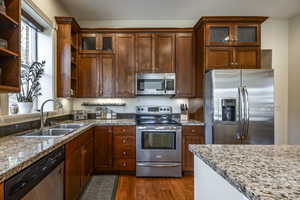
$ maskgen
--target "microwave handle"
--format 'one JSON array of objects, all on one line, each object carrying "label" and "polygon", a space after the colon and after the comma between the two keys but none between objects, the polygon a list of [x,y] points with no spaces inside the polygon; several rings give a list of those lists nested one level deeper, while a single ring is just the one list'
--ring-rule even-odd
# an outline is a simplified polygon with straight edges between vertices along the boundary
[{"label": "microwave handle", "polygon": [[164,86],[165,94],[167,93],[167,80],[165,78],[164,82]]}]

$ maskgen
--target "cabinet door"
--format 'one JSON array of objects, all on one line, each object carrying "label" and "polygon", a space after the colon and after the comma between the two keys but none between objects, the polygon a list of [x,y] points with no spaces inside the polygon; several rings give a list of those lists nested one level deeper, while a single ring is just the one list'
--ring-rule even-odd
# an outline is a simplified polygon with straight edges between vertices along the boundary
[{"label": "cabinet door", "polygon": [[102,69],[102,73],[100,73],[100,75],[102,79],[102,85],[100,85],[100,92],[102,95],[102,97],[114,97],[115,80],[114,75],[114,55],[101,55],[100,58],[100,65],[101,65],[100,69]]},{"label": "cabinet door", "polygon": [[87,144],[84,144],[81,148],[81,191],[83,190],[88,181],[89,176],[88,159],[88,149]]},{"label": "cabinet door", "polygon": [[81,157],[81,148],[78,149],[69,154],[67,152],[65,163],[65,199],[68,200],[74,200],[78,199],[79,196],[81,191],[81,172],[82,168]]},{"label": "cabinet door", "polygon": [[0,200],[4,200],[4,186],[2,182],[0,185]]},{"label": "cabinet door", "polygon": [[96,97],[100,96],[102,93],[101,94],[102,82],[101,77],[99,72],[102,72],[101,65],[99,65],[99,58],[98,56],[93,54],[94,55],[81,55],[79,59],[78,72],[78,82],[79,80],[78,89],[78,97],[85,97],[89,98]]},{"label": "cabinet door", "polygon": [[156,34],[155,41],[155,65],[154,72],[161,73],[175,73],[175,34],[173,33],[158,33],[160,34]]},{"label": "cabinet door", "polygon": [[228,46],[232,44],[234,36],[234,32],[232,24],[221,23],[221,24],[213,23],[215,24],[207,24],[205,28],[206,28],[205,35],[205,44],[208,46]]},{"label": "cabinet door", "polygon": [[203,128],[202,127],[190,126],[187,126],[183,127],[183,151],[182,155],[183,159],[183,171],[193,171],[194,167],[194,157],[193,153],[189,151],[189,147],[188,149],[189,144],[204,144]]},{"label": "cabinet door", "polygon": [[252,24],[244,23],[242,24],[237,24],[234,26],[235,30],[234,31],[235,35],[234,38],[235,36],[234,42],[235,40],[235,45],[240,46],[259,46],[261,42],[261,37],[260,32],[261,32],[259,24]]},{"label": "cabinet door", "polygon": [[233,60],[233,49],[229,47],[209,47],[205,48],[205,66],[206,70],[215,69],[226,69],[239,68],[239,65],[234,65]]},{"label": "cabinet door", "polygon": [[113,34],[101,34],[100,39],[100,45],[101,53],[104,54],[109,54],[114,53],[115,45],[115,34],[111,33]]},{"label": "cabinet door", "polygon": [[195,92],[195,66],[193,60],[193,34],[191,33],[177,33],[176,36],[176,89],[177,89],[176,93],[176,97],[193,97]]},{"label": "cabinet door", "polygon": [[236,47],[234,51],[234,57],[235,63],[236,63],[243,69],[259,69],[261,64],[261,57],[260,59],[261,52],[259,47]]},{"label": "cabinet door", "polygon": [[95,168],[97,171],[106,170],[111,170],[113,166],[112,159],[113,161],[113,138],[112,127],[97,127],[95,128],[94,143],[94,162]]},{"label": "cabinet door", "polygon": [[80,52],[83,53],[98,53],[100,51],[101,43],[101,35],[94,33],[91,33],[87,34],[81,34],[80,39]]},{"label": "cabinet door", "polygon": [[154,70],[154,61],[155,57],[154,52],[155,45],[154,34],[148,33],[140,33],[136,34],[136,41],[135,45],[136,51],[136,64],[137,72],[140,73],[152,73]]},{"label": "cabinet door", "polygon": [[119,97],[135,97],[135,74],[134,53],[134,35],[132,34],[117,34],[116,45],[116,77],[115,81],[116,83],[116,96]]}]

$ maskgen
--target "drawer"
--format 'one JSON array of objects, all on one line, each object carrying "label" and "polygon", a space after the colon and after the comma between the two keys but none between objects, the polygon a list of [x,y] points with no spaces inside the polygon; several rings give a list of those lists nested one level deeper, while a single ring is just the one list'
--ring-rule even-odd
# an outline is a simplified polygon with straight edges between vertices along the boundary
[{"label": "drawer", "polygon": [[124,171],[135,171],[136,165],[136,160],[134,159],[115,159],[114,162],[114,168],[115,170]]},{"label": "drawer", "polygon": [[120,146],[135,146],[136,140],[135,142],[135,137],[133,136],[114,136],[113,141],[114,139],[113,143],[114,141],[114,147],[122,145]]},{"label": "drawer", "polygon": [[114,135],[119,136],[135,136],[135,126],[115,126],[114,125],[113,130]]},{"label": "drawer", "polygon": [[136,157],[136,153],[135,146],[133,147],[134,146],[129,147],[115,146],[114,149],[114,158],[123,159],[127,159],[134,158]]},{"label": "drawer", "polygon": [[197,136],[201,135],[204,136],[203,131],[203,127],[199,126],[183,126],[182,131],[183,129],[183,136],[189,135],[193,135]]}]

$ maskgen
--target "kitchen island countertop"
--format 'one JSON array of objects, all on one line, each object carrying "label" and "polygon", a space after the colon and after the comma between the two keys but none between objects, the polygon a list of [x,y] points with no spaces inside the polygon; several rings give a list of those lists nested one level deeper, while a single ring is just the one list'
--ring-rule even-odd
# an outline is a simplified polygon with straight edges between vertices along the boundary
[{"label": "kitchen island countertop", "polygon": [[188,149],[192,152],[211,168],[249,199],[252,200],[300,200],[300,145],[220,145],[190,145]]}]

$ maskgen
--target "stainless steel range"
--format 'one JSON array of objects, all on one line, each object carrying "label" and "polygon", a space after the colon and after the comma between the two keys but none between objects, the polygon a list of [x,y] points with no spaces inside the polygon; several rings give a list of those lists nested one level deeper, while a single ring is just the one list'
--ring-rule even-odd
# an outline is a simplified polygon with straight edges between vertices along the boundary
[{"label": "stainless steel range", "polygon": [[141,177],[182,177],[181,149],[181,145],[182,131],[180,123],[172,119],[172,107],[166,106],[139,106],[137,107],[136,148],[136,176]]}]

